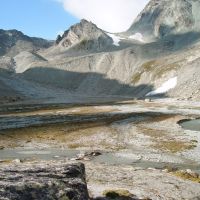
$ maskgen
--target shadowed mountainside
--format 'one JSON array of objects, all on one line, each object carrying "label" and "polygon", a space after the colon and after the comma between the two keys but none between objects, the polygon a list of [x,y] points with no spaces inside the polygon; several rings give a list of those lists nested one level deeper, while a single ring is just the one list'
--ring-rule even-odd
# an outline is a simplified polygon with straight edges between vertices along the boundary
[{"label": "shadowed mountainside", "polygon": [[[50,68],[36,67],[38,68],[32,68],[26,71],[23,74],[19,75],[28,80],[35,81],[35,82],[65,89],[71,91],[75,92],[78,94],[101,95],[119,95],[124,96],[122,95],[133,97],[141,97],[148,93],[148,92],[153,90],[153,86],[142,84],[139,86],[135,87],[128,84],[124,84],[115,79],[106,78],[106,76],[102,74],[93,72],[83,73],[74,72]],[[81,85],[86,85],[89,87],[84,87]]]}]

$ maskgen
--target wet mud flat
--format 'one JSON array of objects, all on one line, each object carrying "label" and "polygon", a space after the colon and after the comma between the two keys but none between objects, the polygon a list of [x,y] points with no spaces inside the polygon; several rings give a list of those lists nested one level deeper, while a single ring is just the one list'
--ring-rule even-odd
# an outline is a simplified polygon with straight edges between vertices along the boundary
[{"label": "wet mud flat", "polygon": [[140,152],[139,159],[145,159],[146,152],[151,152],[156,155],[160,154],[164,157],[166,153],[170,159],[161,159],[160,161],[170,160],[171,157],[178,157],[183,151],[187,151],[197,147],[198,139],[187,137],[184,131],[177,122],[191,116],[187,116],[177,113],[171,113],[168,109],[160,112],[156,106],[152,107],[152,103],[142,105],[134,103],[127,102],[123,104],[113,105],[109,105],[81,106],[73,107],[54,109],[44,109],[26,112],[2,113],[0,116],[0,146],[2,150],[9,148],[30,148],[34,149],[56,148],[78,150],[100,150],[112,152],[120,152],[129,156],[135,152]]}]

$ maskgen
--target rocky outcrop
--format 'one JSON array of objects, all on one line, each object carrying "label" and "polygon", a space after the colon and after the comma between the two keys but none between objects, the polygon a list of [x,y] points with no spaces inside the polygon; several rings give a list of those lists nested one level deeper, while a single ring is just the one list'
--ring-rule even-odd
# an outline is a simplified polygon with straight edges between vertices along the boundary
[{"label": "rocky outcrop", "polygon": [[13,58],[6,56],[0,56],[0,69],[4,69],[10,71],[10,72],[14,72],[15,70],[15,60]]},{"label": "rocky outcrop", "polygon": [[0,199],[5,200],[39,200],[37,199],[46,200],[88,200],[88,195],[87,186],[85,180],[85,169],[83,164],[53,164],[49,165],[40,163],[42,164],[29,165],[31,164],[20,164],[12,166],[0,166]]}]

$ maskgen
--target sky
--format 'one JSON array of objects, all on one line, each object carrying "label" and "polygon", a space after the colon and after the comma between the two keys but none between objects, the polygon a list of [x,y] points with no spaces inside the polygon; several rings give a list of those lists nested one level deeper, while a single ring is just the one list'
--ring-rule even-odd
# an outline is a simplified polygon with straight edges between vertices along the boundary
[{"label": "sky", "polygon": [[40,37],[48,39],[55,39],[57,35],[68,29],[72,25],[79,22],[83,18],[91,21],[104,30],[111,32],[121,32],[127,30],[141,10],[142,10],[149,0],[0,0],[0,5],[1,9],[0,16],[0,29],[16,29],[21,31],[25,34],[31,36]]}]

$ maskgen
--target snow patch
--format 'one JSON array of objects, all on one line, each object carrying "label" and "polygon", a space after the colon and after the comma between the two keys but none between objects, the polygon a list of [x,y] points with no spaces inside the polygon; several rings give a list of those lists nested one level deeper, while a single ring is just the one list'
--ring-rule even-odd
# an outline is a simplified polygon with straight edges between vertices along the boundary
[{"label": "snow patch", "polygon": [[175,88],[177,84],[177,77],[176,77],[169,79],[169,80],[162,84],[162,86],[155,90],[146,94],[146,96],[152,96],[158,94],[162,94],[167,92],[171,89]]},{"label": "snow patch", "polygon": [[142,34],[140,33],[136,33],[133,35],[128,37],[131,39],[138,40],[136,41],[144,42],[144,39]]},{"label": "snow patch", "polygon": [[124,39],[119,36],[113,35],[115,34],[108,33],[108,35],[112,38],[113,42],[113,45],[117,46],[121,46],[120,45],[119,43],[122,39]]}]

